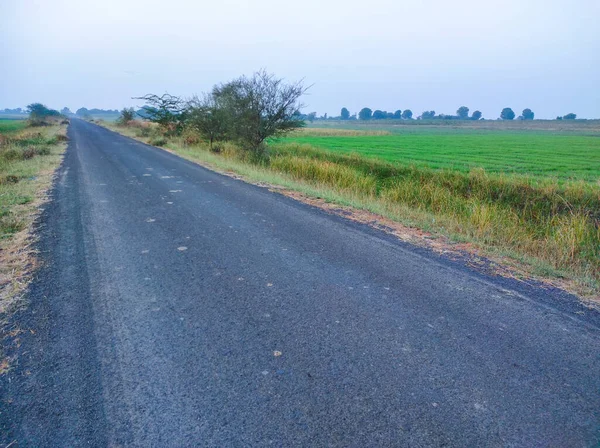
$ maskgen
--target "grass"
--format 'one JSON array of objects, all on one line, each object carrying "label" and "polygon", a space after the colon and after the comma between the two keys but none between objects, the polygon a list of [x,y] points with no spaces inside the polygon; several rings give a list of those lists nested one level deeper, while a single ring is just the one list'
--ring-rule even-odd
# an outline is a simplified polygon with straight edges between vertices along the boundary
[{"label": "grass", "polygon": [[368,158],[436,169],[451,169],[466,173],[475,168],[482,168],[491,173],[504,173],[543,177],[554,177],[560,180],[583,180],[596,183],[600,178],[600,136],[547,133],[526,131],[478,131],[458,129],[443,129],[434,131],[426,128],[419,128],[415,130],[398,132],[388,135],[319,135],[315,129],[307,129],[311,133],[293,135],[284,141],[308,145],[337,154],[348,154],[355,153]]},{"label": "grass", "polygon": [[27,126],[27,122],[23,120],[0,120],[0,313],[5,312],[10,299],[20,290],[19,278],[30,262],[29,253],[26,249],[29,243],[29,231],[41,202],[44,190],[50,186],[53,173],[60,163],[65,146],[66,135],[65,130],[66,126],[55,122],[49,126],[35,128]]},{"label": "grass", "polygon": [[27,125],[27,120],[7,119],[0,118],[0,134],[5,135],[24,129]]},{"label": "grass", "polygon": [[[574,284],[577,290],[597,296],[600,291],[600,186],[592,173],[581,169],[574,154],[582,154],[595,161],[596,143],[574,134],[570,139],[556,139],[554,135],[527,134],[515,136],[510,132],[504,135],[472,132],[412,132],[413,141],[421,142],[420,160],[407,160],[382,156],[387,152],[384,143],[404,135],[348,135],[331,130],[327,136],[303,131],[289,138],[270,143],[267,155],[260,159],[252,158],[231,144],[222,144],[220,154],[209,153],[206,144],[190,138],[163,139],[163,145],[187,158],[206,163],[223,170],[231,170],[251,180],[279,185],[340,204],[371,211],[407,225],[449,237],[455,241],[470,242],[486,254],[507,256],[537,275],[566,279]],[[526,167],[536,165],[530,155],[532,143],[542,161],[560,153],[562,169],[563,176],[545,175],[542,168],[531,174]],[[109,125],[118,131],[147,142],[160,138],[151,127],[139,125],[126,128]],[[441,146],[452,147],[448,163],[428,163],[426,159],[443,158],[441,151],[434,157],[426,155]],[[473,157],[478,147],[476,142],[480,142],[490,154],[498,144],[496,161]],[[501,169],[508,161],[524,159],[518,171]],[[578,152],[566,149],[562,146],[579,142]],[[529,142],[519,151],[514,147],[516,141]],[[465,152],[463,141],[470,141],[472,150]],[[441,145],[445,135],[454,143]],[[345,149],[333,149],[341,140]],[[361,149],[360,142],[370,142]],[[324,142],[317,146],[308,142]]]}]

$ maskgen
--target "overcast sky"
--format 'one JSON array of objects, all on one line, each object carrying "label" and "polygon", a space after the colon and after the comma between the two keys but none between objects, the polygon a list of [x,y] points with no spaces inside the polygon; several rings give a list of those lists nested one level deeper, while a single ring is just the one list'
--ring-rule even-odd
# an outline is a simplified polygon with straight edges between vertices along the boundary
[{"label": "overcast sky", "polygon": [[439,113],[454,113],[461,104],[482,111],[485,118],[497,118],[502,107],[512,107],[518,114],[528,106],[541,119],[574,112],[583,118],[600,117],[600,0],[435,0],[406,2],[401,0],[304,0],[293,2],[283,0],[211,1],[173,0],[0,0],[0,108],[21,107],[37,100],[55,108],[118,108],[136,104],[130,97],[163,92],[187,96],[210,89],[212,85],[263,68],[289,80],[303,79],[313,86],[305,100],[306,110],[337,115],[343,105],[354,113],[364,106],[391,111],[410,108],[416,114],[432,109]]}]

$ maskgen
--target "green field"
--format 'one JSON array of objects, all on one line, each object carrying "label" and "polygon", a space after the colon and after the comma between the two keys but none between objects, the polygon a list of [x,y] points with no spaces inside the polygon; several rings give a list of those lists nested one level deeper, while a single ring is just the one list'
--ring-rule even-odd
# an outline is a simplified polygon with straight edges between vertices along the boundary
[{"label": "green field", "polygon": [[596,181],[600,178],[600,135],[530,131],[508,131],[425,128],[414,127],[399,130],[395,129],[388,135],[327,136],[313,135],[314,129],[289,137],[284,140],[302,144],[306,144],[329,151],[339,153],[356,153],[369,158],[376,158],[381,160],[437,169],[451,169],[465,172],[475,168],[482,168],[491,173],[509,173],[577,180]]},{"label": "green field", "polygon": [[27,120],[8,119],[4,119],[0,118],[0,134],[6,134],[15,132],[21,130],[25,128],[27,124]]}]

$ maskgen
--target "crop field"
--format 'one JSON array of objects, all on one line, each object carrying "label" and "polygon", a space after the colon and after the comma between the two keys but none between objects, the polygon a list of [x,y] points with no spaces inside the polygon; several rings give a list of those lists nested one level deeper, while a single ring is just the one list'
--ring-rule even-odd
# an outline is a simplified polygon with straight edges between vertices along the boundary
[{"label": "crop field", "polygon": [[17,131],[21,130],[25,128],[27,124],[27,120],[7,119],[0,118],[0,134],[4,134],[13,133]]},{"label": "crop field", "polygon": [[375,134],[375,130],[365,130],[369,135],[361,134],[361,130],[354,130],[355,135],[348,135],[349,129],[343,129],[337,134],[334,129],[308,128],[289,137],[283,141],[307,145],[339,154],[355,154],[388,162],[438,169],[449,169],[467,172],[475,168],[482,168],[491,173],[502,173],[555,178],[559,180],[582,180],[596,183],[600,178],[600,135],[584,130],[580,132],[509,131],[416,126],[410,127],[404,126],[400,129],[394,128],[387,131],[378,128],[381,135]]}]

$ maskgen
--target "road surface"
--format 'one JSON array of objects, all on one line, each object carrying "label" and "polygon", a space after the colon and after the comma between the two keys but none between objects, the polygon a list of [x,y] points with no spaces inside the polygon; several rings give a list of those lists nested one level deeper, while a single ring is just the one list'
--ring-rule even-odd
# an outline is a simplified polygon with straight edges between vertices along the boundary
[{"label": "road surface", "polygon": [[595,447],[600,437],[600,318],[567,295],[478,274],[457,263],[397,241],[393,237],[257,187],[212,172],[159,149],[149,147],[89,123],[73,119],[69,130],[70,142],[50,203],[41,218],[39,246],[44,263],[29,290],[28,307],[13,318],[12,327],[21,329],[14,367],[2,380],[1,441],[18,447],[97,446],[458,446]]}]

